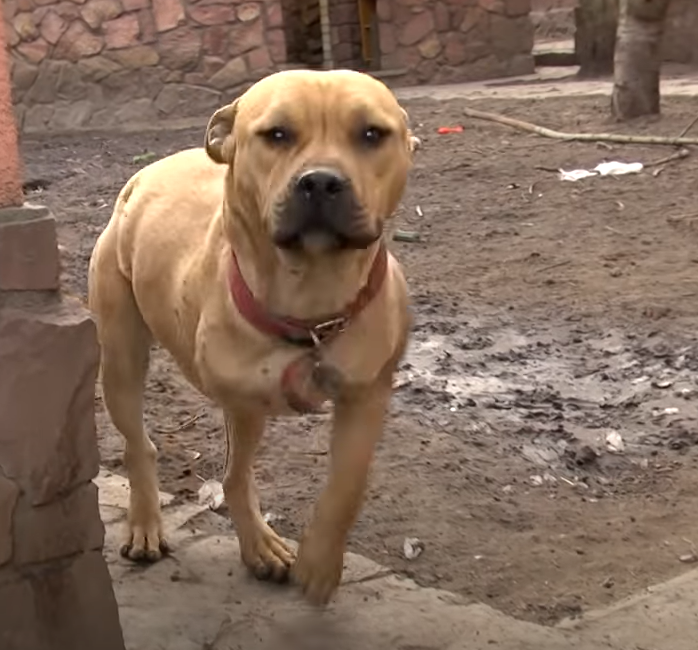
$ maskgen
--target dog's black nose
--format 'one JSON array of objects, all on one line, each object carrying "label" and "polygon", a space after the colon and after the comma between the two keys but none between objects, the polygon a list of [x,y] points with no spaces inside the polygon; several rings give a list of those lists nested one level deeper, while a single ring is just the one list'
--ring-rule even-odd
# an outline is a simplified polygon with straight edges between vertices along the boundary
[{"label": "dog's black nose", "polygon": [[314,169],[305,172],[298,177],[296,183],[296,192],[305,200],[311,202],[324,202],[336,199],[346,192],[349,186],[348,179],[336,171],[329,169]]}]

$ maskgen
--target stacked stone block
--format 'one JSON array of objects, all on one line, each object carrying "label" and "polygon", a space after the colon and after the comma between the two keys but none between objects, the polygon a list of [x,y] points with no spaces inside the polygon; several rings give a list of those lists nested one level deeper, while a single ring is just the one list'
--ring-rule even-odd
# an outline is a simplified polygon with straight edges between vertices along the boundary
[{"label": "stacked stone block", "polygon": [[104,535],[93,478],[97,475],[99,462],[94,417],[95,383],[99,359],[94,323],[82,306],[62,300],[59,292],[58,263],[55,222],[44,207],[23,205],[16,131],[13,124],[9,73],[4,35],[0,33],[0,145],[1,157],[0,197],[0,650],[125,650],[116,603],[102,549]]}]

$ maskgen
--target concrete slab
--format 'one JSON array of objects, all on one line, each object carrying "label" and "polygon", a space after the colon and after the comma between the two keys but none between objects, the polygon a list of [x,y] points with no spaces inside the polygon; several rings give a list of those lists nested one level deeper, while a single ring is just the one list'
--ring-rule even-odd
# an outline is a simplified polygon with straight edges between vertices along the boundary
[{"label": "concrete slab", "polygon": [[169,495],[162,495],[165,524],[177,552],[157,565],[145,568],[128,564],[117,555],[128,496],[122,478],[102,471],[98,480],[107,535],[105,553],[112,576],[128,650],[377,650],[678,650],[693,650],[698,633],[698,570],[607,609],[586,615],[581,621],[566,621],[554,629],[519,621],[481,604],[469,604],[453,593],[420,587],[365,558],[348,553],[343,585],[334,603],[322,613],[308,606],[294,587],[259,584],[241,566],[236,538],[207,532],[218,529],[217,516],[199,504],[177,504]]},{"label": "concrete slab", "polygon": [[692,570],[670,581],[648,588],[646,592],[621,601],[605,609],[589,612],[580,621],[563,621],[558,628],[570,631],[592,641],[597,640],[609,643],[616,647],[632,650],[695,650],[698,643],[698,571]]},{"label": "concrete slab", "polygon": [[105,554],[112,575],[128,650],[295,650],[360,650],[418,650],[441,649],[556,650],[562,647],[592,650],[575,644],[570,633],[548,629],[509,618],[483,605],[468,605],[453,593],[421,588],[364,557],[348,554],[343,586],[335,602],[323,613],[308,606],[295,588],[261,584],[249,576],[240,563],[236,538],[202,532],[216,529],[215,521],[206,526],[205,518],[219,516],[194,503],[175,505],[167,494],[162,497],[165,524],[176,549],[175,555],[147,568],[127,564],[118,553],[127,500],[123,479],[103,471],[95,482],[99,485],[106,530]]}]

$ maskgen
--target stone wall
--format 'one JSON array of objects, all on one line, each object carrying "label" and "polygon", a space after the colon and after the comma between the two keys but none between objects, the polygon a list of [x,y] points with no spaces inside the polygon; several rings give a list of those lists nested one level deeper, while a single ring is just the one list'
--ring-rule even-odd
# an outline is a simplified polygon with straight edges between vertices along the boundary
[{"label": "stone wall", "polygon": [[431,2],[417,2],[413,0],[378,0],[377,5],[381,54],[381,70],[406,70],[405,74],[391,78],[391,82],[402,84],[428,83],[451,83],[530,73],[535,70],[532,56],[533,28],[529,18],[531,0],[442,0]]},{"label": "stone wall", "polygon": [[[14,102],[19,125],[23,131],[66,130],[83,127],[105,127],[191,117],[202,119],[266,73],[293,64],[321,66],[317,51],[319,33],[317,0],[3,0],[6,32],[11,52]],[[412,0],[375,0],[371,62],[363,61],[358,0],[330,0],[330,38],[335,66],[386,70],[391,85],[456,82],[533,72],[532,43],[533,30],[528,16],[531,0],[437,0],[429,3]]]},{"label": "stone wall", "polygon": [[247,84],[285,62],[286,52],[281,6],[277,0],[244,1],[240,0],[3,0],[7,34],[12,53],[12,81],[18,122],[24,130],[66,129],[86,126],[95,127],[206,115],[230,99]]}]

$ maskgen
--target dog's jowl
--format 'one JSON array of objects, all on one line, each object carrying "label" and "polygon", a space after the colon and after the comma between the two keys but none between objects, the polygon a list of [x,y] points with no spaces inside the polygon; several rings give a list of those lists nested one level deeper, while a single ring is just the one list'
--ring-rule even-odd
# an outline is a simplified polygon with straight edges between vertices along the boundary
[{"label": "dog's jowl", "polygon": [[[361,507],[374,447],[381,434],[395,369],[404,351],[410,325],[406,284],[397,262],[387,250],[384,230],[404,191],[414,146],[406,115],[385,85],[369,76],[351,71],[289,71],[268,76],[210,118],[203,147],[183,151],[147,166],[129,180],[118,197],[111,220],[97,242],[90,264],[89,302],[96,319],[102,351],[103,396],[111,418],[125,439],[125,460],[130,486],[128,528],[122,551],[131,560],[157,561],[168,548],[160,517],[155,447],[143,426],[144,385],[151,346],[155,341],[170,352],[187,380],[224,411],[227,440],[224,491],[245,564],[258,578],[282,581],[291,576],[313,603],[326,604],[340,582],[347,535]],[[328,400],[334,407],[329,476],[296,554],[261,518],[253,473],[253,461],[268,416],[315,411]]]}]

